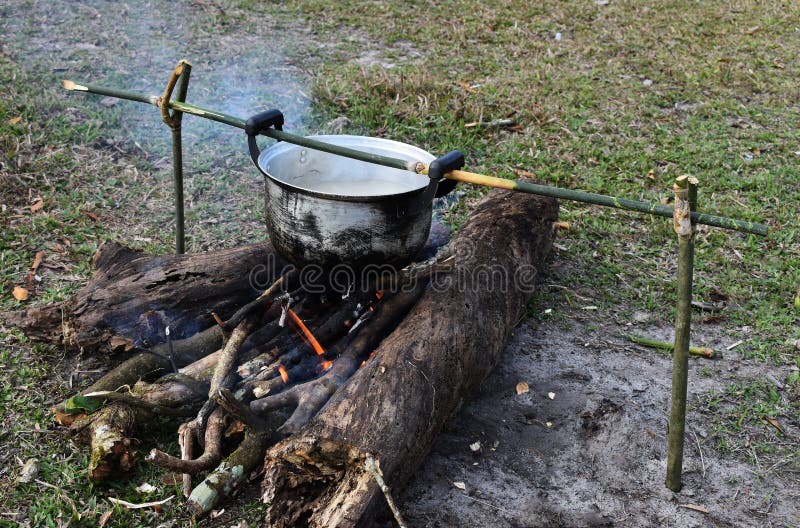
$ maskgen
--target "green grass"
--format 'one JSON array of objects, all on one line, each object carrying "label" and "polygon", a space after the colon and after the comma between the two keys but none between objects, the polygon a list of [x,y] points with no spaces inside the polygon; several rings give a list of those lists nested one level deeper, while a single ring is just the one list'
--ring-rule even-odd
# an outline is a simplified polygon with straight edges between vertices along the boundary
[{"label": "green grass", "polygon": [[[723,215],[766,223],[772,230],[768,239],[700,226],[697,239],[695,293],[701,300],[714,285],[729,294],[739,308],[727,314],[729,329],[750,324],[758,335],[746,347],[746,356],[786,364],[796,352],[785,340],[796,333],[799,312],[791,306],[800,281],[797,209],[800,198],[800,180],[796,168],[800,155],[800,114],[797,109],[798,92],[793,80],[797,64],[791,42],[796,36],[793,22],[800,9],[782,6],[734,7],[721,3],[614,2],[610,4],[546,2],[534,4],[511,0],[478,5],[461,0],[420,7],[414,3],[392,5],[304,2],[301,11],[312,15],[317,32],[336,30],[367,40],[385,38],[389,46],[387,60],[405,48],[391,48],[393,41],[425,52],[420,59],[393,68],[338,63],[317,77],[314,95],[328,115],[345,114],[366,132],[416,144],[440,154],[457,147],[467,153],[468,169],[514,178],[512,169],[530,170],[544,183],[654,202],[670,198],[672,180],[684,172],[700,178],[700,209]],[[670,222],[576,203],[562,203],[562,216],[572,227],[558,244],[566,248],[559,256],[593,270],[591,274],[569,276],[574,286],[618,309],[672,310],[675,243]],[[519,134],[463,127],[467,122],[502,118],[511,115],[526,128]],[[357,44],[342,47],[344,53],[359,53]]]},{"label": "green grass", "polygon": [[711,391],[700,396],[698,409],[711,424],[712,439],[721,453],[728,455],[737,455],[758,467],[758,471],[770,471],[769,465],[777,460],[779,464],[797,468],[800,463],[800,450],[795,442],[784,433],[784,426],[800,419],[800,407],[797,397],[800,386],[796,372],[785,380],[789,386],[788,391],[779,391],[774,384],[764,378],[756,378],[751,381],[727,384],[722,391]]}]

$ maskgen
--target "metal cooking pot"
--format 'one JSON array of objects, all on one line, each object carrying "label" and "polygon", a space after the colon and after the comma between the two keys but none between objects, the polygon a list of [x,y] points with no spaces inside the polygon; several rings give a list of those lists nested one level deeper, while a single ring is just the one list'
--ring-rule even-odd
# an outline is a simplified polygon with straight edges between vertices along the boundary
[{"label": "metal cooking pot", "polygon": [[[275,249],[296,266],[317,265],[328,271],[341,264],[360,270],[369,265],[405,266],[420,252],[429,236],[433,198],[453,190],[448,179],[440,186],[442,173],[433,177],[356,160],[284,142],[280,142],[260,152],[254,138],[264,127],[257,122],[261,114],[248,121],[251,126],[247,129],[251,158],[265,177],[267,229]],[[386,139],[344,135],[311,136],[320,141],[372,153],[426,163],[434,162],[434,156],[416,147]],[[280,129],[282,116],[276,127]]]}]

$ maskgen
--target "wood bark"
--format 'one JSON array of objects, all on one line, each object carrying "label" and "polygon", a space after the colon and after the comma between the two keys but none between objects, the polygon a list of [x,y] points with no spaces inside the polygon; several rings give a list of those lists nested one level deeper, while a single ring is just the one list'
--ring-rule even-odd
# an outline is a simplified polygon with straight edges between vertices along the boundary
[{"label": "wood bark", "polygon": [[284,264],[267,242],[217,251],[179,255],[153,255],[130,249],[112,241],[101,246],[93,259],[94,273],[92,279],[71,298],[61,303],[1,314],[6,322],[20,328],[29,338],[61,344],[86,351],[109,349],[115,351],[145,348],[164,341],[164,326],[170,325],[172,339],[180,340],[214,324],[212,312],[225,319],[238,308],[258,296],[267,284],[255,288],[251,283],[252,274],[257,273],[259,282],[271,281],[272,272],[279,273]]},{"label": "wood bark", "polygon": [[262,499],[267,503],[267,526],[350,527],[369,524],[376,511],[385,503],[380,489],[364,465],[369,454],[378,461],[388,483],[394,490],[402,486],[421,464],[444,423],[492,370],[532,294],[535,271],[542,269],[552,242],[552,223],[557,219],[558,205],[554,199],[494,190],[481,202],[452,243],[456,261],[450,274],[434,277],[432,285],[398,327],[381,344],[373,356],[347,382],[307,426],[267,451]]}]

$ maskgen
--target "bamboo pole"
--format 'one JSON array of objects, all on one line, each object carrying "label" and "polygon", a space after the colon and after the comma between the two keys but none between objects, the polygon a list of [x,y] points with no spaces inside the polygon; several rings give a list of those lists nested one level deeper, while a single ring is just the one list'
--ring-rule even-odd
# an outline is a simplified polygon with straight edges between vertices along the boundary
[{"label": "bamboo pole", "polygon": [[674,187],[675,201],[674,229],[678,237],[678,249],[677,295],[671,402],[668,430],[668,452],[666,486],[674,492],[679,492],[682,486],[681,479],[683,457],[688,376],[688,356],[689,350],[695,226],[690,213],[697,205],[697,179],[687,175],[677,177]]},{"label": "bamboo pole", "polygon": [[[675,344],[632,334],[624,334],[621,336],[632,342],[640,345],[667,351],[671,352],[675,349]],[[690,346],[689,349],[689,354],[706,358],[713,359],[715,356],[714,350],[708,347]]]},{"label": "bamboo pole", "polygon": [[[489,176],[459,170],[446,173],[445,177],[456,181],[564,199],[671,218],[674,210],[672,207],[581,191],[548,186]],[[274,139],[354,159],[423,174],[427,174],[428,166],[418,161],[410,161],[360,151],[269,128],[261,133]],[[769,233],[766,225],[704,213],[691,211],[691,220],[696,223],[764,236]],[[81,91],[125,99],[160,106],[161,98],[153,96],[145,96],[132,92],[93,85],[82,85],[66,80],[61,83],[66,90]],[[245,120],[198,106],[174,101],[170,101],[163,104],[169,108],[222,123],[230,126],[245,129]]]},{"label": "bamboo pole", "polygon": [[175,209],[176,235],[176,253],[181,254],[185,252],[184,188],[183,179],[182,136],[182,111],[174,110],[170,113],[168,105],[162,103],[171,99],[173,89],[177,86],[176,101],[185,102],[188,89],[188,84],[191,73],[191,64],[183,59],[174,70],[161,99],[161,116],[165,124],[170,127],[172,135],[173,170]]}]

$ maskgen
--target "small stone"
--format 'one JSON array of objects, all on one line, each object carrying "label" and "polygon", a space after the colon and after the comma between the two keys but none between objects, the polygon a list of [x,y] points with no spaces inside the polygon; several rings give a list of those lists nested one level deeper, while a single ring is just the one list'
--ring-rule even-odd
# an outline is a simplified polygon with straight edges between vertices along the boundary
[{"label": "small stone", "polygon": [[39,473],[39,468],[40,468],[38,459],[32,458],[27,460],[20,472],[17,482],[21,484],[26,484],[34,481]]},{"label": "small stone", "polygon": [[648,87],[652,86],[653,82],[651,79],[646,79],[642,82],[643,86]]},{"label": "small stone", "polygon": [[479,453],[481,450],[481,441],[477,441],[469,445],[470,450],[474,453]]}]

